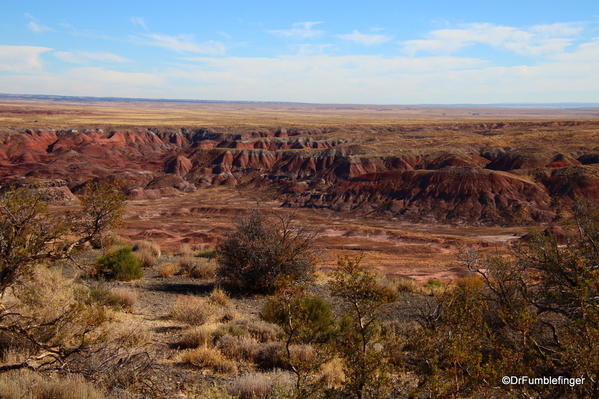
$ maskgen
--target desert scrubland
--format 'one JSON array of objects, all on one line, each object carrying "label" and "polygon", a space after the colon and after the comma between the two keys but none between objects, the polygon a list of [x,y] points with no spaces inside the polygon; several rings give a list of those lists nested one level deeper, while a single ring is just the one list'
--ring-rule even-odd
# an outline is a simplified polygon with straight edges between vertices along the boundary
[{"label": "desert scrubland", "polygon": [[[12,187],[29,187],[42,192],[52,218],[80,208],[90,180],[119,181],[127,198],[120,223],[72,254],[71,259],[27,264],[6,293],[0,313],[0,385],[15,382],[9,397],[20,397],[34,386],[51,392],[53,381],[79,388],[79,397],[300,398],[514,397],[598,397],[596,309],[595,220],[593,214],[599,195],[599,109],[593,108],[441,106],[387,106],[231,103],[137,102],[0,98],[0,182],[5,193]],[[267,292],[247,293],[214,280],[224,256],[218,250],[255,208],[276,227],[278,219],[309,230],[316,277],[302,286],[282,284]],[[143,267],[143,277],[128,281],[103,274],[97,260],[128,244]],[[539,377],[587,378],[585,383],[571,385],[505,385],[501,373]],[[80,310],[86,317],[44,319],[50,330],[40,330],[43,306]],[[358,300],[348,292],[366,287]]]}]

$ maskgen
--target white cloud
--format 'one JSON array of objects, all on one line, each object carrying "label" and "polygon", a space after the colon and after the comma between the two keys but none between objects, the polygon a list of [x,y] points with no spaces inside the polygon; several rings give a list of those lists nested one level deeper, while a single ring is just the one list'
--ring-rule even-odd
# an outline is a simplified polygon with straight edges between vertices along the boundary
[{"label": "white cloud", "polygon": [[38,18],[26,12],[25,17],[29,19],[30,19],[30,21],[27,25],[28,28],[35,33],[41,33],[47,31],[54,31],[51,28],[40,23]]},{"label": "white cloud", "polygon": [[392,40],[392,37],[390,36],[379,34],[363,34],[356,30],[349,34],[339,35],[336,37],[346,40],[366,45],[372,45],[381,44]]},{"label": "white cloud", "polygon": [[40,54],[52,50],[51,48],[44,47],[22,46],[16,46],[0,45],[0,71],[4,71],[20,73],[27,73],[42,69],[42,64]]},{"label": "white cloud", "polygon": [[144,30],[148,31],[147,25],[144,18],[142,17],[131,17],[131,21],[134,26],[141,26]]},{"label": "white cloud", "polygon": [[88,64],[89,60],[93,60],[111,63],[122,63],[131,62],[131,61],[120,56],[115,54],[103,52],[87,52],[80,51],[76,52],[54,52],[53,55],[57,58],[61,60],[66,62],[84,65]]},{"label": "white cloud", "polygon": [[211,55],[224,55],[226,52],[226,47],[222,42],[214,41],[208,41],[200,43],[196,43],[193,35],[188,35],[184,34],[177,36],[172,36],[157,34],[145,34],[144,37],[151,39],[142,41],[142,44],[160,47],[179,53],[190,52]]},{"label": "white cloud", "polygon": [[142,86],[160,86],[164,84],[163,78],[155,74],[143,73],[134,73],[117,71],[94,67],[83,67],[71,69],[68,74],[73,80],[118,85],[125,85],[129,87]]},{"label": "white cloud", "polygon": [[294,23],[293,28],[286,30],[268,30],[267,32],[281,37],[301,39],[314,38],[322,35],[325,32],[321,30],[313,30],[312,27],[316,25],[323,23],[321,22],[301,22],[299,23]]},{"label": "white cloud", "polygon": [[111,97],[148,97],[152,98],[165,97],[166,87],[161,77],[152,75],[124,73],[116,71],[111,71],[98,68],[80,68],[66,71],[62,73],[42,73],[35,75],[0,75],[0,88],[9,93],[65,95]]},{"label": "white cloud", "polygon": [[52,31],[54,30],[49,27],[39,23],[32,21],[31,21],[26,25],[35,33],[40,33],[46,31]]},{"label": "white cloud", "polygon": [[305,56],[310,55],[321,55],[325,54],[329,50],[333,49],[334,46],[331,44],[320,44],[305,43],[301,44],[290,46],[299,55]]},{"label": "white cloud", "polygon": [[464,24],[458,29],[443,29],[430,32],[427,39],[404,41],[404,48],[408,53],[413,55],[420,51],[439,54],[441,53],[448,54],[475,44],[484,44],[493,47],[512,51],[518,54],[526,56],[540,56],[560,53],[573,43],[575,35],[579,34],[583,28],[578,24],[570,23],[563,23],[548,25],[537,25],[525,30],[512,27],[498,26],[487,23]]},{"label": "white cloud", "polygon": [[271,58],[213,57],[189,58],[197,65],[173,66],[159,73],[130,73],[100,68],[76,68],[53,74],[41,71],[35,75],[0,75],[0,86],[7,92],[49,94],[224,100],[287,101],[333,103],[411,104],[430,103],[558,102],[575,101],[597,102],[599,90],[599,40],[579,46],[566,57],[543,62],[535,66],[495,67],[480,59],[450,56],[412,57],[296,55]]},{"label": "white cloud", "polygon": [[549,25],[540,25],[532,26],[530,29],[531,32],[539,34],[544,37],[553,37],[570,36],[574,36],[580,34],[583,29],[582,25],[578,23],[557,23]]},{"label": "white cloud", "polygon": [[[41,54],[52,49],[43,47],[0,46],[0,70],[11,72],[0,74],[0,86],[4,92],[50,94],[227,100],[394,104],[441,103],[548,102],[599,102],[599,37],[576,45],[569,41],[581,32],[575,24],[544,25],[523,29],[483,24],[469,24],[459,28],[435,31],[417,47],[435,49],[439,46],[464,46],[476,43],[530,55],[539,54],[542,59],[509,67],[497,67],[487,60],[445,54],[442,48],[431,56],[331,55],[331,45],[318,43],[296,43],[291,47],[297,51],[295,55],[272,57],[216,57],[200,48],[204,43],[196,43],[193,36],[139,35],[137,39],[161,44],[153,44],[186,54],[184,59],[190,63],[176,65],[172,63],[161,72],[143,73],[124,72],[114,65],[110,68],[82,67],[51,73],[43,70]],[[120,63],[128,61],[115,54],[96,52],[59,52],[52,53],[60,59],[92,66],[94,61]]]}]

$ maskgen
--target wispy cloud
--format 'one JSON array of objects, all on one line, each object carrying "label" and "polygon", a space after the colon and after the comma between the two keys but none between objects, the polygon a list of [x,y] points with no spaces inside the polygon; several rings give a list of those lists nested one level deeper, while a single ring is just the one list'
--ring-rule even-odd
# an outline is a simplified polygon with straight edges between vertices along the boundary
[{"label": "wispy cloud", "polygon": [[463,24],[459,29],[443,29],[430,32],[427,39],[407,41],[403,43],[405,49],[408,53],[413,55],[418,52],[426,52],[440,54],[448,54],[475,44],[483,44],[502,49],[509,50],[521,55],[530,56],[538,56],[563,52],[565,48],[573,43],[575,35],[581,33],[582,27],[574,23],[563,23],[548,25],[539,25],[524,29],[496,25],[488,23]]},{"label": "wispy cloud", "polygon": [[131,61],[118,55],[110,53],[102,52],[88,52],[78,51],[76,52],[54,52],[53,55],[59,59],[66,62],[83,65],[87,65],[91,59],[93,60],[110,63],[122,63],[131,62]]},{"label": "wispy cloud", "polygon": [[266,32],[282,37],[289,38],[304,39],[317,37],[322,35],[325,32],[321,30],[313,30],[312,27],[316,25],[323,23],[321,22],[302,22],[298,23],[294,23],[293,28],[285,30],[269,30]]},{"label": "wispy cloud", "polygon": [[305,56],[312,55],[324,55],[334,47],[332,44],[315,44],[306,43],[302,44],[298,44],[289,47],[296,51],[297,55]]},{"label": "wispy cloud", "polygon": [[350,41],[365,45],[375,45],[384,43],[393,40],[391,36],[380,34],[363,34],[356,30],[349,34],[338,35],[338,37],[344,40]]},{"label": "wispy cloud", "polygon": [[222,42],[216,41],[208,41],[196,44],[194,35],[188,35],[184,34],[177,36],[172,36],[157,34],[146,34],[142,36],[150,40],[142,40],[141,43],[143,44],[160,47],[179,53],[189,52],[216,56],[217,55],[224,55],[226,52],[226,47]]},{"label": "wispy cloud", "polygon": [[27,27],[35,33],[41,33],[47,31],[52,31],[54,30],[47,26],[40,23],[38,18],[26,12],[25,17],[31,20],[28,22]]},{"label": "wispy cloud", "polygon": [[145,21],[145,18],[141,17],[131,17],[131,21],[134,26],[140,26],[146,31],[148,31],[148,29],[147,25]]},{"label": "wispy cloud", "polygon": [[31,21],[26,25],[35,33],[39,33],[47,31],[54,31],[51,28],[42,24],[37,23],[33,21]]},{"label": "wispy cloud", "polygon": [[16,46],[0,45],[0,70],[5,71],[19,73],[28,73],[37,71],[42,69],[42,64],[40,54],[52,50],[51,48],[44,47],[22,46]]}]

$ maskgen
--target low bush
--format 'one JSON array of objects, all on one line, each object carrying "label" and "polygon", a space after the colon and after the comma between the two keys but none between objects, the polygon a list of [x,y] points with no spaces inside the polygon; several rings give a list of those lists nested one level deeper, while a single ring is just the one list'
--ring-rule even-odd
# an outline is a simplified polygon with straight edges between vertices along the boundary
[{"label": "low bush", "polygon": [[194,255],[193,251],[189,245],[185,244],[180,247],[179,252],[180,259],[181,265],[185,268],[189,267],[194,264]]},{"label": "low bush", "polygon": [[214,259],[216,256],[216,250],[214,249],[205,249],[207,250],[203,250],[197,253],[196,256],[201,258]]},{"label": "low bush", "polygon": [[272,293],[283,286],[298,282],[305,282],[312,279],[317,256],[313,243],[316,233],[305,226],[294,222],[291,216],[272,215],[254,208],[246,217],[239,218],[235,231],[227,234],[219,243],[216,249],[218,266],[217,271],[217,279],[227,287],[234,291],[242,293]]},{"label": "low bush", "polygon": [[97,260],[102,272],[110,278],[127,281],[141,278],[143,275],[143,271],[141,265],[134,255],[130,247],[126,246],[118,249],[98,258]]},{"label": "low bush", "polygon": [[342,386],[345,381],[344,364],[343,360],[339,358],[333,358],[333,359],[325,363],[320,366],[320,374],[322,382],[329,388],[338,388]]},{"label": "low bush", "polygon": [[195,327],[185,330],[179,342],[179,346],[182,348],[196,348],[202,346],[209,346],[212,342],[214,337],[214,333],[216,329],[216,325],[204,325]]},{"label": "low bush", "polygon": [[131,289],[123,288],[115,288],[110,290],[111,294],[118,299],[118,303],[121,308],[128,310],[132,310],[134,306],[138,299],[138,295],[137,291]]},{"label": "low bush", "polygon": [[[312,342],[325,342],[332,338],[335,325],[335,321],[332,315],[329,305],[320,297],[316,297],[304,296],[291,299],[285,298],[272,298],[267,301],[264,306],[261,313],[261,317],[268,322],[276,324],[281,327],[286,334],[291,334],[294,340],[307,343]],[[292,330],[290,324],[296,325]]]},{"label": "low bush", "polygon": [[192,325],[202,325],[209,321],[211,317],[218,316],[214,306],[208,303],[202,298],[180,295],[177,299],[170,313],[172,319]]},{"label": "low bush", "polygon": [[440,288],[444,287],[444,284],[439,280],[430,278],[427,282],[427,286],[428,285],[435,288]]},{"label": "low bush", "polygon": [[159,245],[151,241],[143,240],[135,243],[133,250],[137,259],[142,265],[144,267],[148,268],[154,266],[157,258],[161,256],[161,250]]},{"label": "low bush", "polygon": [[277,341],[266,343],[260,346],[257,354],[255,360],[256,365],[261,369],[266,370],[283,368],[285,364],[283,360],[283,351],[284,351],[282,343]]},{"label": "low bush", "polygon": [[217,268],[216,263],[204,260],[195,262],[189,273],[188,273],[191,278],[194,278],[208,280],[214,280],[215,278]]},{"label": "low bush", "polygon": [[168,262],[169,263],[165,263],[160,266],[159,275],[162,277],[173,277],[177,272],[179,267],[176,263]]},{"label": "low bush", "polygon": [[279,340],[283,337],[283,331],[278,325],[269,323],[261,320],[256,320],[242,319],[236,321],[235,324],[241,327],[253,338],[259,342],[267,342]]},{"label": "low bush", "polygon": [[21,370],[5,373],[0,376],[0,398],[9,399],[105,399],[104,394],[90,383],[85,381],[83,378],[75,376],[64,378],[49,379],[41,375],[28,370]]},{"label": "low bush", "polygon": [[395,276],[390,279],[395,283],[396,288],[399,293],[416,293],[420,291],[421,287],[415,280],[408,278]]},{"label": "low bush", "polygon": [[260,348],[259,344],[252,340],[235,337],[229,335],[225,335],[220,338],[217,343],[217,346],[220,350],[227,358],[238,361],[242,361],[243,360],[249,362],[254,363],[257,355]]},{"label": "low bush", "polygon": [[146,251],[148,252],[156,258],[160,257],[161,255],[161,249],[160,245],[152,241],[144,240],[140,240],[142,241],[137,241],[132,248],[134,252]]},{"label": "low bush", "polygon": [[212,303],[225,307],[229,304],[230,299],[227,293],[223,290],[219,288],[215,288],[211,293],[209,299]]},{"label": "low bush", "polygon": [[235,362],[229,360],[217,349],[205,347],[201,347],[184,352],[181,356],[181,362],[201,368],[208,368],[218,373],[227,374],[233,374],[237,372],[237,367]]},{"label": "low bush", "polygon": [[82,287],[76,291],[76,298],[87,305],[94,303],[111,308],[114,310],[121,310],[120,298],[113,293],[109,290],[101,288],[93,288],[89,289]]},{"label": "low bush", "polygon": [[227,389],[228,393],[240,399],[255,399],[278,398],[285,398],[290,397],[292,383],[288,374],[277,372],[275,373],[249,373],[236,377],[229,385]]},{"label": "low bush", "polygon": [[128,244],[127,240],[123,237],[113,232],[109,231],[102,235],[100,239],[101,239],[101,244],[100,248],[109,249],[113,247],[117,247],[124,246]]},{"label": "low bush", "polygon": [[240,399],[265,399],[270,395],[272,388],[272,381],[270,377],[262,373],[252,373],[243,375],[236,378],[231,382],[228,388],[228,393],[237,397]]}]

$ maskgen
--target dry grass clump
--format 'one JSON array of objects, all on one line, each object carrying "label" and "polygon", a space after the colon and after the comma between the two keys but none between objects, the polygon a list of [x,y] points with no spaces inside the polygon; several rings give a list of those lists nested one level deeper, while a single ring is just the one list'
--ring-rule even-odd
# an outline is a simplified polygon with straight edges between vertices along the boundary
[{"label": "dry grass clump", "polygon": [[169,262],[161,265],[159,271],[159,275],[162,277],[173,277],[177,272],[179,268],[179,266],[175,263]]},{"label": "dry grass clump", "polygon": [[161,256],[161,249],[160,245],[152,241],[146,240],[140,240],[135,243],[132,249],[135,252],[146,250],[150,252],[153,256],[157,258]]},{"label": "dry grass clump", "polygon": [[216,262],[211,261],[211,258],[206,258],[198,259],[189,245],[186,244],[181,246],[179,252],[181,268],[185,274],[192,278],[211,280],[215,279],[216,271]]},{"label": "dry grass clump", "polygon": [[238,361],[245,361],[254,363],[261,345],[250,339],[235,337],[228,335],[220,337],[217,343],[217,346],[220,350],[227,358]]},{"label": "dry grass clump", "polygon": [[421,286],[414,280],[409,278],[398,276],[387,276],[395,285],[397,292],[402,293],[417,293],[421,291]]},{"label": "dry grass clump", "polygon": [[266,322],[267,321],[257,320],[242,319],[235,321],[235,324],[240,327],[247,331],[250,336],[259,342],[265,343],[266,342],[276,341],[281,339],[283,333],[281,328],[277,325]]},{"label": "dry grass clump", "polygon": [[180,261],[182,266],[186,268],[187,267],[188,267],[194,263],[194,257],[195,259],[194,253],[190,246],[186,244],[185,244],[180,247],[179,251]]},{"label": "dry grass clump", "polygon": [[215,287],[211,293],[209,297],[209,300],[213,303],[220,306],[225,307],[229,305],[230,299],[227,293],[223,290],[221,288]]},{"label": "dry grass clump", "polygon": [[209,260],[203,259],[197,263],[191,275],[192,278],[196,278],[208,280],[215,280],[217,266],[216,263]]},{"label": "dry grass clump", "polygon": [[237,377],[230,383],[227,389],[228,393],[241,399],[263,399],[271,396],[276,397],[286,397],[291,385],[291,379],[287,374],[277,373],[249,373]]},{"label": "dry grass clump", "polygon": [[135,290],[124,288],[114,288],[109,291],[114,297],[118,298],[118,303],[121,308],[125,310],[132,310],[134,306],[138,299],[138,292]]},{"label": "dry grass clump", "polygon": [[397,284],[393,281],[392,277],[382,274],[378,274],[376,277],[376,281],[379,286],[394,296],[397,297],[398,291]]},{"label": "dry grass clump", "polygon": [[177,299],[170,313],[170,317],[175,320],[192,325],[201,325],[207,323],[210,319],[219,317],[219,312],[216,307],[202,298],[180,295]]},{"label": "dry grass clump", "polygon": [[203,259],[198,259],[192,258],[188,261],[181,261],[181,267],[189,277],[197,279],[214,280],[216,273],[216,263],[209,260]]},{"label": "dry grass clump", "polygon": [[190,328],[184,331],[182,336],[179,342],[180,347],[185,348],[196,348],[202,346],[209,346],[212,342],[214,337],[214,333],[216,329],[216,325],[210,324]]},{"label": "dry grass clump", "polygon": [[51,379],[45,378],[38,374],[28,370],[21,370],[4,373],[0,375],[0,397],[6,399],[105,399],[103,392],[79,376],[71,376],[64,378],[59,378]]},{"label": "dry grass clump", "polygon": [[153,336],[151,332],[142,328],[138,325],[132,324],[124,320],[112,325],[109,330],[112,339],[120,344],[123,344],[129,347],[137,347],[152,341]]},{"label": "dry grass clump", "polygon": [[289,348],[289,357],[292,364],[302,363],[303,364],[309,364],[313,362],[316,357],[316,352],[311,345],[291,345]]},{"label": "dry grass clump", "polygon": [[236,363],[227,359],[219,350],[203,346],[201,347],[184,352],[180,357],[182,363],[189,364],[201,368],[207,368],[212,370],[215,372],[225,374],[233,374],[237,372],[237,367]]},{"label": "dry grass clump", "polygon": [[152,267],[156,264],[156,260],[161,254],[161,249],[159,245],[151,241],[143,240],[135,243],[133,249],[136,259],[141,263],[144,268]]},{"label": "dry grass clump", "polygon": [[255,362],[258,367],[262,369],[273,369],[282,368],[285,366],[285,362],[283,360],[283,347],[282,343],[277,341],[273,341],[261,345],[255,358]]},{"label": "dry grass clump", "polygon": [[127,245],[128,243],[127,239],[111,231],[110,231],[103,234],[100,239],[101,241],[101,248],[105,249],[109,249],[113,247],[119,247]]},{"label": "dry grass clump", "polygon": [[321,379],[325,384],[329,388],[337,388],[342,386],[345,381],[344,364],[343,360],[339,358],[333,358],[333,359],[325,363],[320,366],[320,371]]}]

